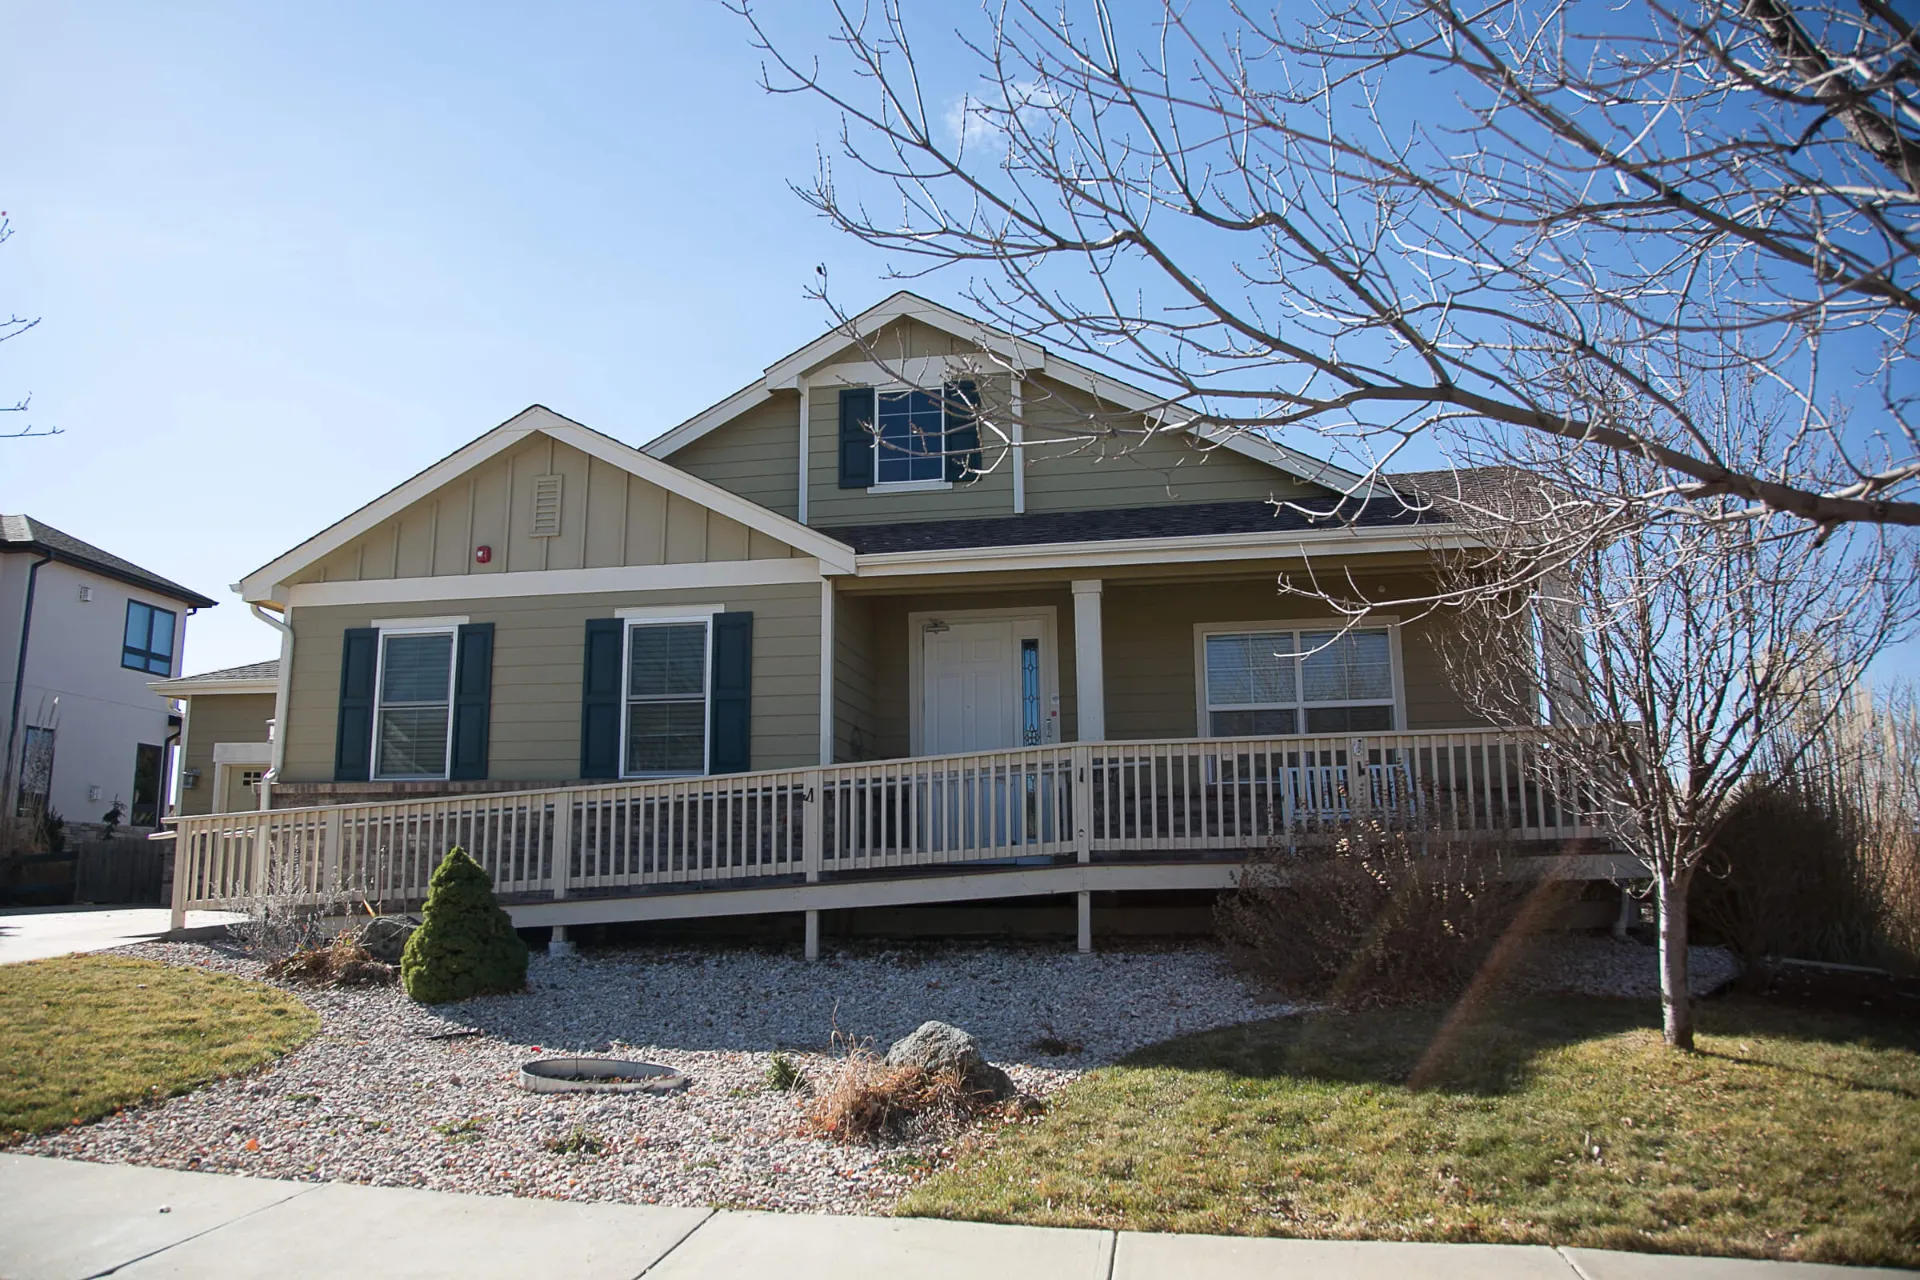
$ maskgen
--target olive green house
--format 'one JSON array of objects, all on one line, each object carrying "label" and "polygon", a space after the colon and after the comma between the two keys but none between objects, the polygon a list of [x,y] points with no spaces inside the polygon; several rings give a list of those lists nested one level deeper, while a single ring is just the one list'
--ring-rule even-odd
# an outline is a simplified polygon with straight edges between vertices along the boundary
[{"label": "olive green house", "polygon": [[1449,688],[1426,627],[1385,614],[1351,627],[1275,587],[1283,572],[1335,567],[1380,599],[1416,592],[1445,536],[1445,503],[1409,480],[1360,503],[1361,478],[1256,436],[1190,432],[1147,394],[904,292],[767,366],[763,376],[662,435],[643,423],[582,424],[533,406],[250,573],[235,589],[281,632],[271,751],[257,817],[181,820],[179,837],[192,865],[175,907],[222,899],[268,858],[290,858],[391,901],[416,897],[435,850],[456,839],[481,852],[522,925],[780,910],[821,911],[855,904],[1069,893],[1092,890],[1223,885],[1242,851],[1290,830],[1350,819],[1357,804],[1445,803],[1463,825],[1516,827],[1536,839],[1572,838],[1578,825],[1521,776],[1514,732],[1476,722]]}]

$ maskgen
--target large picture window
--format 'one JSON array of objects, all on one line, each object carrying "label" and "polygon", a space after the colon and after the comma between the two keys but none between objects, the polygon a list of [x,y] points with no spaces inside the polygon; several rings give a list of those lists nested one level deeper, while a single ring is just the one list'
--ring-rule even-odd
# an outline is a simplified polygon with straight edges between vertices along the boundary
[{"label": "large picture window", "polygon": [[631,776],[698,775],[708,770],[708,720],[709,623],[704,620],[632,622],[626,629],[624,775]]},{"label": "large picture window", "polygon": [[447,777],[452,707],[455,631],[450,629],[381,632],[376,689],[374,777],[384,780],[439,779]]},{"label": "large picture window", "polygon": [[1202,691],[1207,736],[1222,737],[1390,731],[1396,727],[1392,636],[1387,629],[1357,629],[1343,634],[1333,629],[1278,629],[1206,631],[1202,638]]},{"label": "large picture window", "polygon": [[128,601],[123,646],[122,667],[165,677],[172,674],[176,613],[137,601]]}]

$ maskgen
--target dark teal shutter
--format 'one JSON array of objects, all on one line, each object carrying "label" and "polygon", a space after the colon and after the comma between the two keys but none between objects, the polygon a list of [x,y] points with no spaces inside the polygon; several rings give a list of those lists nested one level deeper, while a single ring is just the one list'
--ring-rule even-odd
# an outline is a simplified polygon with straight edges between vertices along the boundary
[{"label": "dark teal shutter", "polygon": [[972,481],[978,478],[982,462],[980,439],[976,413],[978,404],[976,384],[972,381],[959,381],[947,384],[944,390],[945,402],[945,479],[950,482]]},{"label": "dark teal shutter", "polygon": [[[375,687],[379,633],[376,628],[351,628],[344,633],[336,739],[335,781],[367,781],[370,777]],[[285,726],[279,726],[278,733],[286,732]]]},{"label": "dark teal shutter", "polygon": [[457,642],[450,778],[454,780],[482,780],[488,777],[491,679],[494,623],[460,625],[457,631]]},{"label": "dark teal shutter", "polygon": [[746,772],[750,769],[752,632],[751,612],[727,612],[713,616],[712,657],[709,697],[710,720],[709,772],[717,774]]},{"label": "dark teal shutter", "polygon": [[582,779],[614,779],[620,775],[620,753],[622,673],[622,621],[614,617],[586,621],[583,672],[580,775]]},{"label": "dark teal shutter", "polygon": [[853,388],[840,391],[839,464],[839,487],[864,489],[874,484],[874,439],[872,428],[875,412],[875,392],[870,388]]}]

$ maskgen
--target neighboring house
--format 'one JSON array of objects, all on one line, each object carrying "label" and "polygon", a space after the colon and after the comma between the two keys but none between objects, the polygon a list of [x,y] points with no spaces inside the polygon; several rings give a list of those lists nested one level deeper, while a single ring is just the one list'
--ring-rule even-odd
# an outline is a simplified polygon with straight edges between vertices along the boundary
[{"label": "neighboring house", "polygon": [[[1519,805],[1530,837],[1563,839],[1575,824],[1525,789],[1510,739],[1479,725],[1449,687],[1426,624],[1382,615],[1342,635],[1327,608],[1278,596],[1275,576],[1312,561],[1374,593],[1405,594],[1426,582],[1445,506],[1387,494],[1318,519],[1358,477],[1255,436],[1201,437],[1172,424],[1145,436],[1152,397],[904,292],[766,368],[764,376],[638,450],[536,405],[247,576],[235,589],[284,623],[269,802],[278,810],[378,800],[392,807],[273,819],[328,844],[318,857],[346,869],[360,856],[429,865],[434,848],[482,830],[503,892],[576,896],[792,873],[820,891],[836,876],[918,862],[1077,859],[1082,869],[991,892],[1081,892],[1101,887],[1224,883],[1222,870],[1102,882],[1103,858],[1257,846],[1271,824],[1347,813],[1350,761],[1370,769],[1372,803],[1438,784],[1483,826]],[[1023,433],[1004,452],[981,437],[972,406],[1017,407]],[[633,898],[615,907],[518,912],[523,924],[638,917]],[[1135,433],[1063,445],[1090,407],[1133,423]],[[913,888],[921,900],[985,896],[977,887]],[[713,894],[699,912],[777,909]],[[538,790],[538,798],[486,803],[479,793]],[[251,829],[191,828],[216,843]]]},{"label": "neighboring house", "polygon": [[0,514],[0,715],[6,716],[6,753],[0,793],[19,812],[49,808],[73,823],[97,823],[117,800],[129,828],[153,828],[165,800],[165,754],[177,728],[169,703],[149,689],[149,681],[177,672],[188,614],[215,601],[28,516]]},{"label": "neighboring house", "polygon": [[170,680],[153,682],[148,686],[163,697],[179,700],[183,707],[175,813],[187,815],[243,811],[260,807],[262,777],[270,766],[279,662],[272,660]]}]

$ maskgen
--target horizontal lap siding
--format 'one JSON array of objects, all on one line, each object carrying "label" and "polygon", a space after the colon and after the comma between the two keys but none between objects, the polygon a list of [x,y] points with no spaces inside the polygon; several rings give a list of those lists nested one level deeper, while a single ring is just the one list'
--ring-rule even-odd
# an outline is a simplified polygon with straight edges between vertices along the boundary
[{"label": "horizontal lap siding", "polygon": [[[806,584],[490,600],[433,602],[431,612],[495,624],[489,778],[540,783],[578,778],[582,651],[586,620],[636,606],[724,603],[729,610],[754,613],[752,763],[755,769],[794,767],[818,762],[819,587]],[[332,778],[342,637],[347,628],[367,626],[374,616],[395,616],[395,606],[338,606],[294,611],[295,644],[284,776],[290,781],[324,781]]]},{"label": "horizontal lap siding", "polygon": [[836,762],[878,758],[880,745],[873,714],[875,688],[872,601],[866,597],[837,594],[835,629],[834,737]]},{"label": "horizontal lap siding", "polygon": [[179,811],[184,814],[206,814],[214,811],[214,748],[216,743],[264,743],[269,741],[268,722],[274,715],[275,697],[271,694],[200,694],[189,699],[189,715],[183,769],[199,771],[198,785],[179,792]]},{"label": "horizontal lap siding", "polygon": [[[1193,631],[1197,624],[1325,619],[1329,609],[1315,601],[1281,598],[1273,579],[1143,586],[1108,582],[1102,601],[1108,732],[1115,740],[1197,736],[1198,691]],[[1402,627],[1401,646],[1408,730],[1475,727],[1484,724],[1466,709],[1448,682],[1429,622],[1422,620]],[[1426,589],[1418,578],[1361,579],[1371,598],[1414,595]]]},{"label": "horizontal lap siding", "polygon": [[673,453],[670,464],[788,517],[797,516],[798,396],[791,392],[778,392],[769,400],[741,414],[722,427]]}]

